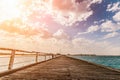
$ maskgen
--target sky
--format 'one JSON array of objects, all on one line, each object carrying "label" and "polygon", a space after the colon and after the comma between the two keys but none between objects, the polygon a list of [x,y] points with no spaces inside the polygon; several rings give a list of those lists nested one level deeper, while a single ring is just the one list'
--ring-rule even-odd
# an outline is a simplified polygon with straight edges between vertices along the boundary
[{"label": "sky", "polygon": [[9,48],[13,48],[22,50],[33,51],[37,51],[51,53],[75,54],[87,54],[108,55],[120,55],[120,4],[120,0],[0,0],[0,47]]}]

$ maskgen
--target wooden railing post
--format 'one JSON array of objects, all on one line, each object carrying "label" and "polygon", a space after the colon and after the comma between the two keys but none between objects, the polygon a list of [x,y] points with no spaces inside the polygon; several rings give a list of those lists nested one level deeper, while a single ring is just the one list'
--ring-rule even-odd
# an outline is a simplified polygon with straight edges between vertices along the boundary
[{"label": "wooden railing post", "polygon": [[57,55],[55,53],[54,57],[55,59]]},{"label": "wooden railing post", "polygon": [[49,59],[51,59],[51,55],[49,55]]},{"label": "wooden railing post", "polygon": [[54,58],[54,54],[52,54],[52,60]]},{"label": "wooden railing post", "polygon": [[39,53],[37,51],[36,56],[36,64],[38,61]]},{"label": "wooden railing post", "polygon": [[13,50],[12,49],[10,58],[9,63],[8,70],[11,70],[13,66],[14,62],[15,54],[15,50]]},{"label": "wooden railing post", "polygon": [[46,54],[45,56],[45,62],[46,60]]}]

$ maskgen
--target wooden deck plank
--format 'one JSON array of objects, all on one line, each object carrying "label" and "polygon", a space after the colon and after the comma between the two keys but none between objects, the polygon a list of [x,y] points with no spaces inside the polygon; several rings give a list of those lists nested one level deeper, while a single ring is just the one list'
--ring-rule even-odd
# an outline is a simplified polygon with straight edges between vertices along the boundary
[{"label": "wooden deck plank", "polygon": [[18,71],[14,73],[0,78],[0,80],[120,80],[120,72],[115,71],[99,66],[89,63],[88,63],[84,61],[70,58],[65,56],[61,56],[61,57],[56,58],[52,60],[44,62],[45,63],[38,64],[34,66]]}]

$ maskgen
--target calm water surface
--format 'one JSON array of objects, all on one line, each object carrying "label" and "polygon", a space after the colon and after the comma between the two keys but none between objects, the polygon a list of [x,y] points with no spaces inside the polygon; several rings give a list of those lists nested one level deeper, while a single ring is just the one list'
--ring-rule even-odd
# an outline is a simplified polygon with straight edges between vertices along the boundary
[{"label": "calm water surface", "polygon": [[120,56],[71,56],[75,58],[84,60],[98,64],[99,64],[110,67],[118,69],[120,69]]}]

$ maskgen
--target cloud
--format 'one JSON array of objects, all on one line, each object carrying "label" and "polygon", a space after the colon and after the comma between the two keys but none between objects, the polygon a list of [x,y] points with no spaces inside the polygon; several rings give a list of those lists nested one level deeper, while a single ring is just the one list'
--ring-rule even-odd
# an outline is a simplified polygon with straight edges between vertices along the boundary
[{"label": "cloud", "polygon": [[101,27],[97,25],[93,25],[89,27],[86,31],[87,32],[79,32],[77,35],[77,36],[74,37],[80,36],[78,35],[81,35],[91,33],[93,33],[99,30],[100,28]]},{"label": "cloud", "polygon": [[100,4],[102,1],[103,0],[92,0],[91,4],[92,3],[96,3]]},{"label": "cloud", "polygon": [[119,32],[118,32],[120,29],[120,24],[119,23],[115,23],[109,20],[108,20],[104,22],[103,22],[100,27],[101,27],[101,32],[104,32],[108,34],[104,35],[102,39],[106,39],[115,37],[119,35]]},{"label": "cloud", "polygon": [[55,21],[63,25],[70,26],[74,24],[78,21],[84,21],[93,14],[93,12],[90,8],[91,5],[96,3],[98,4],[102,2],[102,0],[25,0],[27,1],[23,1],[23,4],[25,5],[21,5],[21,10],[23,11],[21,19],[22,18],[24,21],[35,20],[37,19],[44,22],[46,21],[43,21],[44,17],[47,15],[51,15],[53,17],[54,21]]},{"label": "cloud", "polygon": [[119,32],[116,32],[120,30],[120,23],[119,25],[120,20],[119,15],[120,17],[120,2],[115,2],[117,3],[109,4],[107,7],[107,11],[115,12],[115,15],[112,17],[115,22],[116,20],[116,23],[115,23],[112,21],[108,20],[102,23],[101,26],[101,30],[102,32],[106,32],[109,34],[105,35],[104,35],[103,39],[106,39],[115,37],[119,35]]},{"label": "cloud", "polygon": [[[110,42],[103,41],[99,42],[94,40],[92,40],[85,38],[76,38],[72,40],[62,39],[51,38],[47,39],[40,38],[37,36],[32,38],[35,40],[35,41],[33,45],[35,46],[36,43],[36,47],[37,49],[35,50],[48,52],[60,53],[69,54],[67,53],[76,54],[90,54],[105,55],[114,55],[119,54],[120,50],[119,51],[119,47],[115,46],[115,45],[110,43]],[[116,54],[113,54],[114,53]]]},{"label": "cloud", "polygon": [[101,39],[106,39],[115,37],[119,35],[119,32],[116,32],[120,30],[120,24],[119,23],[115,23],[109,20],[104,21],[101,25],[97,26],[99,25],[93,26],[88,28],[89,32],[93,32],[96,31],[101,30],[101,33],[103,33],[103,32],[108,34],[104,35],[105,36]]},{"label": "cloud", "polygon": [[[0,45],[1,43],[0,47],[12,48],[26,50],[33,51],[37,51],[51,53],[60,53],[69,54],[67,53],[76,54],[89,54],[106,55],[114,55],[119,54],[120,50],[119,47],[115,46],[113,46],[115,45],[108,42],[102,41],[104,42],[97,42],[93,40],[91,40],[84,38],[76,38],[72,40],[64,39],[57,39],[53,37],[51,38],[49,38],[45,39],[40,37],[42,36],[38,35],[33,36],[29,37],[26,37],[22,35],[14,34],[15,35],[6,32],[4,31],[0,31]],[[24,43],[24,47],[23,45]],[[113,54],[114,53],[116,54]]]},{"label": "cloud", "polygon": [[[54,39],[53,38],[51,42],[51,37],[49,38],[42,38],[41,35],[36,35],[27,37],[27,36],[16,34],[10,33],[3,30],[0,30],[0,35],[1,33],[0,38],[0,45],[1,43],[0,47],[6,48],[10,48],[23,50],[32,51],[36,51],[47,52],[47,48],[49,47],[48,51],[51,50],[50,47],[51,45],[51,47],[55,44],[51,44],[56,40]],[[46,46],[43,46],[44,45]]]},{"label": "cloud", "polygon": [[89,34],[91,32],[92,33],[99,30],[100,29],[98,25],[94,25],[96,26],[90,26],[87,31]]},{"label": "cloud", "polygon": [[[106,39],[115,37],[119,35],[119,32],[118,32],[120,29],[120,24],[119,23],[115,23],[109,20],[104,21],[99,27],[96,27],[95,31],[96,29],[96,31],[100,29],[102,33],[103,32],[108,34],[104,35],[105,36],[101,39]],[[94,27],[93,30],[94,32]],[[97,24],[96,26],[98,26]]]},{"label": "cloud", "polygon": [[68,26],[72,25],[78,21],[82,21],[87,20],[87,19],[93,12],[90,8],[91,5],[95,3],[101,3],[102,0],[82,0],[84,1],[78,0],[29,0],[31,1],[27,0],[25,1],[21,1],[20,6],[19,4],[20,10],[21,12],[22,10],[21,17],[16,18],[16,17],[12,19],[3,21],[4,22],[0,23],[0,29],[3,30],[4,30],[10,33],[17,33],[17,34],[29,36],[38,35],[38,34],[42,36],[40,37],[47,38],[52,36],[50,32],[49,34],[49,31],[42,27],[41,29],[42,23],[48,22],[46,21],[48,20],[43,18],[47,15],[48,15],[52,16],[54,20],[61,24]]},{"label": "cloud", "polygon": [[107,10],[108,11],[115,12],[115,15],[113,16],[113,20],[116,20],[114,21],[119,22],[120,20],[119,16],[120,18],[120,2],[116,2],[118,3],[110,4],[108,5]]},{"label": "cloud", "polygon": [[116,13],[113,17],[114,20],[118,22],[120,22],[120,11]]},{"label": "cloud", "polygon": [[120,2],[116,2],[118,3],[110,4],[108,5],[107,10],[108,11],[113,11],[111,12],[119,11],[120,9],[120,5],[119,7],[120,3]]},{"label": "cloud", "polygon": [[114,21],[119,22],[120,20],[119,15],[120,17],[120,2],[115,2],[117,3],[110,4],[108,5],[107,10],[108,11],[115,12],[115,15],[113,16],[113,20],[116,20]]},{"label": "cloud", "polygon": [[106,39],[115,37],[119,35],[119,33],[117,32],[113,32],[111,33],[107,33],[109,34],[105,35],[103,39]]},{"label": "cloud", "polygon": [[[7,48],[11,48],[24,50],[28,50],[32,51],[34,48],[32,45],[34,44],[32,43],[30,38],[20,35],[16,34],[11,34],[3,30],[4,31],[0,30],[0,35],[1,33],[0,38],[0,45],[1,43],[0,47]],[[24,47],[23,45],[24,43]]]},{"label": "cloud", "polygon": [[113,19],[114,20],[118,22],[120,21],[120,2],[116,2],[118,3],[110,4],[108,6],[107,11],[115,12],[115,16],[114,14]]},{"label": "cloud", "polygon": [[10,34],[13,33],[14,34],[15,33],[20,35],[29,36],[27,37],[37,35],[41,35],[41,37],[46,38],[48,38],[52,36],[50,32],[49,34],[49,31],[44,27],[38,27],[25,24],[20,20],[19,19],[15,19],[13,20],[9,20],[5,21],[0,24],[0,30],[3,30],[10,33]]},{"label": "cloud", "polygon": [[[93,22],[97,25],[93,25],[89,27],[88,28],[86,31],[87,32],[80,32],[76,35],[78,36],[81,35],[95,32],[99,30],[101,30],[101,32],[103,32],[108,33],[108,34],[104,36],[104,40],[105,39],[112,37],[117,36],[117,34],[120,34],[116,32],[120,30],[120,26],[119,28],[120,24],[119,22],[120,20],[120,16],[119,18],[120,14],[120,5],[119,7],[120,3],[120,2],[116,2],[118,3],[110,4],[108,5],[107,10],[108,11],[116,12],[115,13],[114,17],[113,15],[113,20],[117,22],[116,23],[110,20],[105,20],[107,21],[103,20],[102,20],[98,22]],[[97,0],[93,0],[93,2],[98,3],[96,2],[100,3],[103,1]],[[101,23],[99,26],[98,23]]]},{"label": "cloud", "polygon": [[[93,40],[91,40],[84,38],[74,38],[76,39],[72,40],[73,45],[74,45],[73,49],[74,53],[77,53],[78,52],[82,54],[90,54],[105,55],[116,55],[116,54],[119,55],[119,51],[120,51],[119,47],[115,46],[112,44],[108,42],[103,41],[101,42],[97,42]],[[115,54],[113,54],[114,52]]]},{"label": "cloud", "polygon": [[79,21],[86,21],[88,17],[90,17],[93,13],[93,12],[90,8],[91,4],[97,3],[101,3],[103,1],[101,0],[81,0],[83,1],[79,0],[50,0],[51,6],[52,6],[51,9],[52,14],[56,22],[57,21],[59,23],[61,23],[63,25],[70,26],[77,22],[77,21],[81,22]]},{"label": "cloud", "polygon": [[64,33],[66,32],[62,29],[60,29],[55,33],[53,34],[53,38],[54,37],[58,39],[69,39],[70,38],[67,33]]},{"label": "cloud", "polygon": [[109,20],[107,20],[105,21],[100,25],[93,25],[89,27],[86,31],[87,32],[80,32],[77,34],[78,35],[74,37],[80,36],[79,35],[87,34],[92,33],[93,33],[99,30],[100,30],[102,34],[103,32],[107,34],[105,35],[104,36],[102,39],[106,39],[118,36],[119,32],[118,32],[120,29],[120,23],[118,22],[119,23],[115,23]]},{"label": "cloud", "polygon": [[101,31],[104,32],[114,32],[120,30],[120,26],[119,28],[120,25],[112,22],[113,21],[108,20],[107,21],[101,24]]},{"label": "cloud", "polygon": [[[59,53],[57,52],[66,53],[77,53],[82,54],[80,53],[87,54],[111,54],[116,53],[114,54],[119,54],[120,50],[119,51],[120,48],[108,42],[101,41],[101,42],[96,41],[87,39],[85,38],[75,38],[71,40],[69,35],[62,29],[60,29],[53,34],[50,33],[48,29],[47,31],[46,25],[45,25],[41,25],[47,22],[48,21],[49,23],[48,16],[52,17],[51,19],[60,24],[67,26],[71,26],[77,22],[86,21],[93,13],[93,12],[90,7],[93,4],[99,4],[103,1],[101,0],[25,0],[27,1],[23,1],[25,5],[22,5],[21,8],[22,12],[23,10],[22,17],[19,19],[10,20],[0,23],[0,47],[4,47],[15,48],[20,49],[33,51],[50,52]],[[119,21],[120,21],[119,17],[119,13],[118,13],[120,9],[118,5],[120,4],[120,3],[115,3],[117,4],[112,4],[108,6],[108,11],[117,12],[113,17],[113,18],[117,23],[107,20],[108,21],[101,21],[97,23],[103,23],[100,25],[93,25],[89,27],[86,31],[87,32],[79,33],[77,34],[81,35],[79,34],[84,34],[93,33],[99,30],[101,30],[101,32],[104,32],[108,35],[104,35],[104,39],[111,38],[116,36],[119,34],[118,32],[120,24]],[[53,26],[51,25],[47,25],[48,26]],[[24,43],[24,47],[23,45]]]}]

